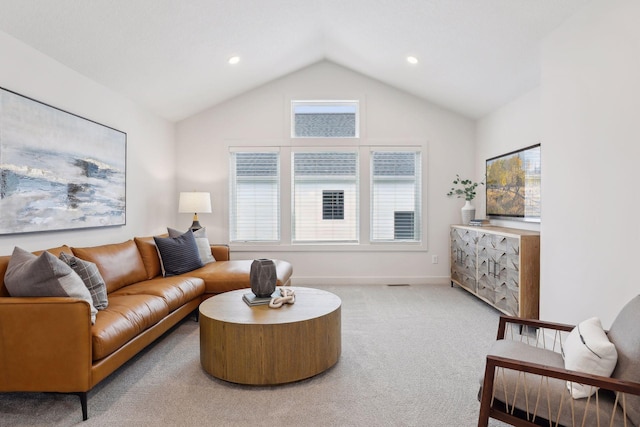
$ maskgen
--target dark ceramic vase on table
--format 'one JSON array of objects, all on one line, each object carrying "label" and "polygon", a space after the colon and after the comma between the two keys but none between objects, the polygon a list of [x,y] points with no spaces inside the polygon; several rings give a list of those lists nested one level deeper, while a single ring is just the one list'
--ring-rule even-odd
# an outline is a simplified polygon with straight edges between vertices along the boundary
[{"label": "dark ceramic vase on table", "polygon": [[270,259],[257,259],[252,262],[250,272],[251,291],[257,296],[255,297],[263,298],[271,296],[276,289],[277,275],[275,263]]}]

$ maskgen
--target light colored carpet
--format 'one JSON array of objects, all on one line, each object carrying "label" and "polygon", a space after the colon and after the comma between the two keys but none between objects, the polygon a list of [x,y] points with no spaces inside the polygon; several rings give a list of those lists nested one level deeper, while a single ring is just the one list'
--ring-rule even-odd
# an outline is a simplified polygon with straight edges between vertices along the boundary
[{"label": "light colored carpet", "polygon": [[[92,390],[88,399],[89,420],[82,423],[79,399],[71,395],[9,393],[0,395],[0,426],[155,426],[159,425],[190,426],[476,426],[479,407],[477,395],[485,354],[496,333],[499,313],[460,288],[447,285],[405,286],[321,286],[342,298],[342,354],[338,363],[328,371],[310,379],[288,385],[261,387],[234,385],[211,377],[202,370],[199,360],[199,324],[188,318]],[[493,420],[491,426],[504,425]]]}]

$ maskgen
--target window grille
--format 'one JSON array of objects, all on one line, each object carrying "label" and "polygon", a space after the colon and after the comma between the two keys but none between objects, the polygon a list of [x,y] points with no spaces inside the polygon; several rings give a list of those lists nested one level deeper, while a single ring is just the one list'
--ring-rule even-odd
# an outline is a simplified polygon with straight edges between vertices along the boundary
[{"label": "window grille", "polygon": [[415,212],[397,211],[394,214],[394,240],[415,240]]},{"label": "window grille", "polygon": [[344,191],[342,190],[335,191],[331,190],[323,190],[323,220],[344,220]]}]

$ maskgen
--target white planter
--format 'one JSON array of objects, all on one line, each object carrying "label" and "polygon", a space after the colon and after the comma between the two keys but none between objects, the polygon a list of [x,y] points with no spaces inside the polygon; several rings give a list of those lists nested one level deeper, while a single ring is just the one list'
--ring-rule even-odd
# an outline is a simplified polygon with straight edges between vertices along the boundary
[{"label": "white planter", "polygon": [[475,207],[470,203],[472,202],[467,200],[464,205],[461,209],[462,218],[462,222],[464,225],[468,225],[472,219],[475,219]]}]

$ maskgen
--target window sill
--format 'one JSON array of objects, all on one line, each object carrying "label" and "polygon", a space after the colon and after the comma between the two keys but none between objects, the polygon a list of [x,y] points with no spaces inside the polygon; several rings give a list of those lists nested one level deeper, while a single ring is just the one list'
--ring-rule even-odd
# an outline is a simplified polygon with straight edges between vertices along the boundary
[{"label": "window sill", "polygon": [[348,244],[274,244],[250,243],[229,243],[231,252],[254,252],[258,251],[263,252],[427,252],[427,245],[423,243],[402,243]]}]

